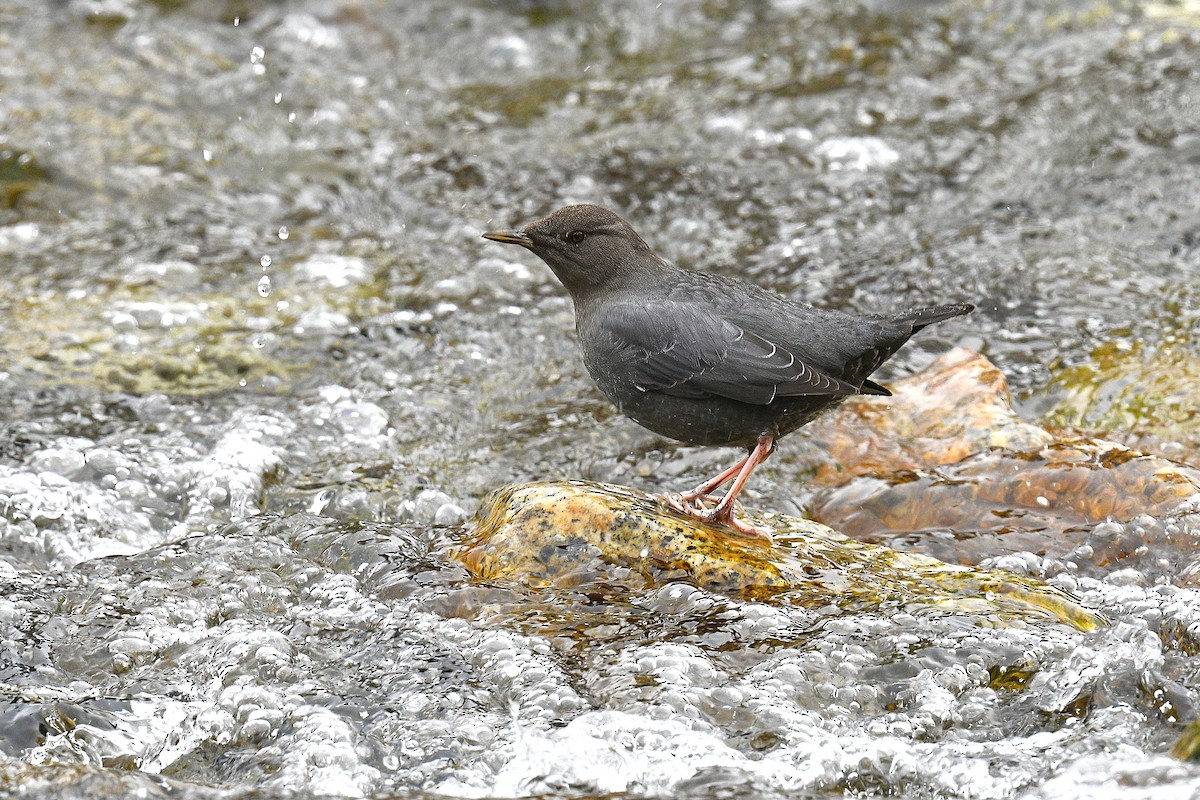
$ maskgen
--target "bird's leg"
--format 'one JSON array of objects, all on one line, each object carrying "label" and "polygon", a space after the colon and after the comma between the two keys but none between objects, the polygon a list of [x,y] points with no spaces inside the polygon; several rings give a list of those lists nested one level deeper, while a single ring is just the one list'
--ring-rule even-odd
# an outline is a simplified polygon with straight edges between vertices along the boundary
[{"label": "bird's leg", "polygon": [[742,521],[733,516],[734,504],[738,495],[756,467],[768,458],[774,450],[774,436],[768,432],[759,436],[755,448],[747,457],[732,486],[716,507],[702,515],[710,522],[727,525],[743,536],[764,539],[770,544],[771,538],[769,530]]},{"label": "bird's leg", "polygon": [[[675,510],[706,522],[727,525],[741,535],[772,542],[769,530],[741,521],[732,515],[737,496],[756,467],[764,461],[774,451],[774,436],[768,432],[759,436],[755,447],[745,458],[725,472],[730,473],[737,469],[737,475],[733,485],[713,509],[701,509],[689,504],[682,507],[671,504]],[[723,474],[696,489],[712,489],[728,480],[728,475]]]},{"label": "bird's leg", "polygon": [[690,491],[679,494],[677,498],[685,503],[690,504],[697,500],[715,500],[711,493],[715,489],[723,485],[736,476],[750,457],[749,453],[731,466],[716,476],[700,484]]},{"label": "bird's leg", "polygon": [[716,504],[720,499],[711,493],[715,489],[726,483],[740,472],[749,457],[749,453],[715,477],[698,485],[690,491],[681,493],[667,493],[663,498],[663,502],[671,509],[688,516],[697,517],[709,510],[704,503]]}]

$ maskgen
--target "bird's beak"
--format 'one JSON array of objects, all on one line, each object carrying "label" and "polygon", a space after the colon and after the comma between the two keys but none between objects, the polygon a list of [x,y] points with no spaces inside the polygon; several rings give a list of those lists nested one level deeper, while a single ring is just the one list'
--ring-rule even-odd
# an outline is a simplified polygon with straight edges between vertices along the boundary
[{"label": "bird's beak", "polygon": [[530,236],[519,230],[500,230],[482,233],[483,238],[504,243],[508,243],[517,244],[531,250],[533,249],[533,242]]}]

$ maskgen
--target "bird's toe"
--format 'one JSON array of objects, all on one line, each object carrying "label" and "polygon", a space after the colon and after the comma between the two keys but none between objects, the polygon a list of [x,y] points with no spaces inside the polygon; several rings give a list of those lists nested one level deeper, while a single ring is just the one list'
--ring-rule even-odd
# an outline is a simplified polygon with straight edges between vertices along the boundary
[{"label": "bird's toe", "polygon": [[689,517],[700,519],[702,515],[711,510],[704,505],[704,501],[711,499],[711,496],[703,495],[694,497],[689,494],[683,494],[676,492],[671,492],[663,495],[660,500],[666,508]]},{"label": "bird's toe", "polygon": [[719,502],[711,506],[705,505],[705,501],[713,502],[719,500],[709,494],[692,498],[685,494],[675,493],[667,493],[660,498],[664,506],[670,510],[695,520],[728,528],[738,535],[771,545],[773,541],[770,530],[741,520],[732,513],[735,507],[740,508],[740,503],[726,505]]},{"label": "bird's toe", "polygon": [[740,535],[755,540],[760,541],[769,546],[773,544],[773,540],[770,529],[761,526],[757,526],[739,519],[734,516],[730,516],[727,525]]}]

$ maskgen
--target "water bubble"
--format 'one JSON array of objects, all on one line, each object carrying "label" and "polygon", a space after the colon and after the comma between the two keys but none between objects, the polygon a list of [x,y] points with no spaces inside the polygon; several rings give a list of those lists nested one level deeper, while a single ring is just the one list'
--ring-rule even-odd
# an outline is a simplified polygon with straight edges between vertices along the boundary
[{"label": "water bubble", "polygon": [[271,256],[267,255],[263,255],[260,259],[260,265],[265,269],[271,266],[272,262]]},{"label": "water bubble", "polygon": [[502,68],[527,68],[533,65],[534,61],[530,45],[522,38],[516,35],[507,35],[493,41],[486,55],[487,60],[494,66]]},{"label": "water bubble", "polygon": [[278,231],[278,237],[282,240],[288,239],[289,235],[289,229],[285,226],[281,226]]},{"label": "water bubble", "polygon": [[202,150],[202,157],[205,162],[211,162],[213,156],[212,151],[206,148]]},{"label": "water bubble", "polygon": [[274,103],[277,104],[281,103],[282,99],[282,93],[276,93],[274,97]]},{"label": "water bubble", "polygon": [[258,334],[252,338],[251,344],[254,349],[263,349],[267,344],[269,337],[265,334]]},{"label": "water bubble", "polygon": [[255,64],[263,60],[265,56],[265,50],[260,46],[254,46],[251,52],[250,63]]},{"label": "water bubble", "polygon": [[262,297],[267,297],[271,291],[271,281],[269,276],[263,275],[258,282],[257,287],[258,294]]}]

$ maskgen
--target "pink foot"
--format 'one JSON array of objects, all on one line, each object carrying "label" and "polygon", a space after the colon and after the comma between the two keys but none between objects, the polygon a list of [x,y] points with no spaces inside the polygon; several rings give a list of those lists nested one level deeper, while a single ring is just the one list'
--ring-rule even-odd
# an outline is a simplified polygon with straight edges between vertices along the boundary
[{"label": "pink foot", "polygon": [[[686,495],[673,493],[663,496],[662,501],[669,509],[692,519],[729,528],[736,534],[748,538],[763,541],[767,544],[773,543],[770,530],[741,520],[732,514],[732,504],[724,506],[718,501],[715,506],[709,507],[695,500],[689,500]],[[712,501],[718,499],[708,495],[704,499]]]}]

